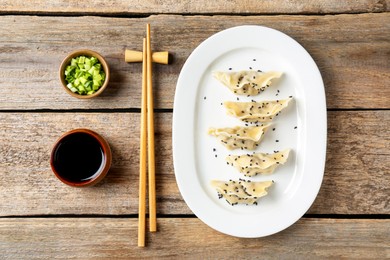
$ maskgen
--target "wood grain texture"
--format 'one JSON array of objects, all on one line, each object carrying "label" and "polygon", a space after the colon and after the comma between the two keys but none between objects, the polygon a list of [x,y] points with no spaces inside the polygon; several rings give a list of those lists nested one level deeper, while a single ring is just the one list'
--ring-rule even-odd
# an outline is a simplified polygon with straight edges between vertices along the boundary
[{"label": "wood grain texture", "polygon": [[[146,23],[152,23],[152,49],[157,50],[167,50],[173,54],[174,59],[172,65],[154,65],[155,108],[172,108],[176,82],[183,64],[192,51],[205,39],[217,32],[230,27],[246,24],[265,25],[279,30],[291,36],[304,46],[317,63],[324,79],[328,108],[390,108],[390,89],[388,85],[390,78],[390,16],[386,13],[371,14],[312,16],[282,16],[195,16],[159,15],[146,18],[73,17],[0,16],[0,43],[0,109],[66,109],[89,108],[139,108],[141,98],[141,64],[125,64],[124,59],[124,48],[141,50]],[[92,100],[79,100],[70,96],[62,89],[58,77],[58,69],[61,61],[68,52],[82,48],[88,48],[97,51],[106,57],[111,68],[112,78],[107,90],[100,96]]]},{"label": "wood grain texture", "polygon": [[[0,216],[25,215],[68,214],[136,214],[138,210],[139,113],[0,113],[1,128],[0,129],[0,191],[1,203]],[[308,212],[314,214],[390,214],[390,209],[388,197],[390,190],[390,176],[387,172],[390,168],[390,136],[388,127],[379,127],[390,120],[390,111],[364,111],[352,112],[328,112],[328,147],[326,168],[323,184],[316,201]],[[50,151],[56,139],[65,131],[80,127],[85,127],[96,131],[106,137],[111,146],[113,154],[112,168],[104,180],[96,186],[88,188],[78,188],[68,187],[56,179],[49,166]],[[174,174],[172,158],[171,113],[156,113],[156,180],[157,214],[192,214],[179,193]]]},{"label": "wood grain texture", "polygon": [[318,219],[304,218],[284,231],[269,237],[253,239],[242,239],[225,235],[213,230],[196,218],[186,219],[170,219],[163,218],[158,220],[160,229],[157,233],[148,234],[147,248],[138,248],[136,243],[137,225],[137,219],[93,218],[19,219],[7,218],[0,220],[0,255],[4,259],[51,259],[55,258],[78,259],[138,259],[143,257],[193,259],[252,259],[256,258],[299,259],[327,258],[370,259],[388,259],[390,255],[389,239],[390,229],[390,220],[370,220]]},{"label": "wood grain texture", "polygon": [[38,0],[24,1],[18,0],[14,1],[10,0],[6,0],[1,2],[1,13],[35,13],[44,14],[51,13],[60,14],[64,13],[69,14],[88,14],[121,15],[165,13],[200,14],[214,14],[219,13],[242,14],[280,14],[284,14],[343,13],[374,12],[383,12],[389,10],[389,0],[369,0],[347,1],[327,0],[315,1],[311,0],[302,2],[297,0],[287,1],[278,0],[272,1],[266,1],[246,0],[240,1],[236,0],[226,1],[222,0],[210,1],[196,1],[192,0],[176,1],[162,1],[150,0],[146,1],[136,0],[130,1],[120,0],[114,1],[94,0],[86,2],[73,0],[69,1],[52,1],[46,0],[42,1]]}]

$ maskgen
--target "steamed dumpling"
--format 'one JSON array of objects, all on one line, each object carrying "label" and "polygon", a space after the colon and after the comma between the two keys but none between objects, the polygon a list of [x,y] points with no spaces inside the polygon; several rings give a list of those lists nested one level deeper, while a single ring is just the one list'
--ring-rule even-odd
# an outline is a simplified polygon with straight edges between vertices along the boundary
[{"label": "steamed dumpling", "polygon": [[281,77],[282,73],[280,72],[262,72],[251,70],[247,71],[229,72],[222,72],[218,71],[213,73],[213,76],[233,92],[240,95],[244,95],[253,96],[258,94],[263,91],[271,85],[271,80],[277,78]]},{"label": "steamed dumpling", "polygon": [[271,174],[280,164],[284,164],[287,160],[289,155],[290,150],[287,149],[283,151],[270,154],[261,153],[240,155],[230,155],[226,157],[226,161],[231,165],[235,167],[238,171],[248,177],[256,176],[258,174]]},{"label": "steamed dumpling", "polygon": [[238,126],[231,128],[210,128],[208,132],[211,135],[218,137],[221,143],[230,150],[239,149],[244,150],[242,149],[254,150],[259,144],[266,130],[271,124],[266,124],[268,125],[258,126],[242,127]]},{"label": "steamed dumpling", "polygon": [[270,122],[276,116],[281,112],[281,110],[287,107],[292,98],[281,100],[268,101],[258,102],[236,102],[228,101],[224,102],[224,105],[227,110],[227,114],[234,116],[245,122],[256,122],[254,123],[263,122]]},{"label": "steamed dumpling", "polygon": [[239,179],[235,181],[230,179],[228,182],[217,180],[212,180],[211,185],[217,190],[219,199],[224,198],[230,205],[243,204],[257,204],[257,200],[261,197],[268,195],[267,189],[273,184],[273,181],[256,182],[252,182],[248,180]]}]

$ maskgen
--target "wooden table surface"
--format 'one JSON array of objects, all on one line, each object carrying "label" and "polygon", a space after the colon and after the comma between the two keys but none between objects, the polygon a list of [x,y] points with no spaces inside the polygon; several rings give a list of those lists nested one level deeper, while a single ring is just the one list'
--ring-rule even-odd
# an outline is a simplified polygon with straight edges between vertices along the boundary
[{"label": "wooden table surface", "polygon": [[[99,0],[85,1],[3,0],[0,4],[0,252],[0,259],[46,259],[61,258],[98,259],[156,257],[208,259],[230,257],[238,259],[263,258],[390,258],[390,87],[390,2],[369,0],[349,1],[258,1],[254,0],[210,1],[105,1]],[[243,239],[227,236],[212,229],[196,218],[181,197],[175,180],[172,157],[172,114],[176,82],[182,66],[189,55],[203,40],[224,29],[243,24],[264,25],[281,31],[296,39],[314,58],[324,79],[328,112],[328,137],[326,167],[322,187],[313,205],[299,221],[282,232],[265,238]],[[138,177],[141,65],[124,63],[125,48],[141,50],[146,22],[152,25],[152,46],[154,50],[167,50],[173,54],[173,63],[168,66],[154,65],[156,143],[156,163],[158,232],[147,235],[147,248],[137,248]],[[49,163],[50,151],[55,140],[65,131],[80,127],[93,129],[107,138],[113,150],[113,165],[107,177],[95,187],[78,189],[63,185],[52,173]],[[93,49],[106,57],[111,69],[112,77],[108,88],[100,97],[90,100],[79,100],[68,95],[61,87],[57,72],[61,61],[67,53],[80,48]]]}]

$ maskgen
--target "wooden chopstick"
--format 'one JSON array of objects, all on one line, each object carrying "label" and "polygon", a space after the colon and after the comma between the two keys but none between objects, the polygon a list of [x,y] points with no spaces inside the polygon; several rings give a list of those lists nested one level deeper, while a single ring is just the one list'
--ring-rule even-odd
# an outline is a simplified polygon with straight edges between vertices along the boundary
[{"label": "wooden chopstick", "polygon": [[148,131],[148,162],[149,192],[149,228],[151,232],[157,231],[156,214],[156,205],[155,182],[155,164],[154,129],[153,101],[152,78],[152,53],[151,49],[150,28],[150,24],[147,24],[146,46],[147,52],[147,107],[148,115],[147,113]]},{"label": "wooden chopstick", "polygon": [[147,75],[146,46],[146,40],[147,39],[143,38],[143,63],[142,86],[141,116],[140,142],[140,159],[139,192],[139,215],[138,238],[138,247],[145,247],[145,225],[146,203],[146,169],[147,171],[146,164],[147,127],[147,112],[146,114],[147,106]]}]

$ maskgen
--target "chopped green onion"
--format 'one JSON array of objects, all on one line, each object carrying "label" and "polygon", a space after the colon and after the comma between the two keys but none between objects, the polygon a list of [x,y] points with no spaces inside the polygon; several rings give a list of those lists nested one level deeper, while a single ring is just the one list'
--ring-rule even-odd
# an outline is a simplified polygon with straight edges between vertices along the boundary
[{"label": "chopped green onion", "polygon": [[103,84],[106,76],[101,64],[97,58],[95,57],[79,56],[71,60],[70,65],[67,66],[65,70],[65,79],[68,83],[67,86],[72,92],[77,93],[81,95],[90,95],[96,92]]}]

